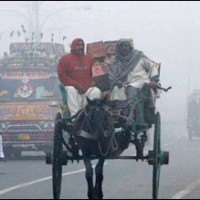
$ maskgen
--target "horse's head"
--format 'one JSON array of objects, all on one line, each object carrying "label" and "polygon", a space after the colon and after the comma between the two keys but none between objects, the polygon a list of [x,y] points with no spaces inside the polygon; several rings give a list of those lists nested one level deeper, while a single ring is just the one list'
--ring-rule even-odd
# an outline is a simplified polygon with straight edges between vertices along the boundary
[{"label": "horse's head", "polygon": [[99,99],[91,100],[87,98],[88,105],[87,106],[87,110],[89,116],[90,116],[89,120],[90,119],[91,126],[94,128],[92,129],[99,132],[103,132],[106,126],[107,122],[107,117],[106,119],[107,113],[107,112],[105,108],[106,104],[106,97],[102,99]]},{"label": "horse's head", "polygon": [[78,116],[75,124],[77,133],[79,135],[83,135],[81,136],[86,137],[91,138],[87,135],[91,135],[98,140],[102,137],[105,131],[106,127],[108,127],[108,117],[107,119],[108,112],[106,109],[106,97],[102,99],[99,99],[91,100],[87,98],[87,100],[88,104],[86,106],[80,113]]}]

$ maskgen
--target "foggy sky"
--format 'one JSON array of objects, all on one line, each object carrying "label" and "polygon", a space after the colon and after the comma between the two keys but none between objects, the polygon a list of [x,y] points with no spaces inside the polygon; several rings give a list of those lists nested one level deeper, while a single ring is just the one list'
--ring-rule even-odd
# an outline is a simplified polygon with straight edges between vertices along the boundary
[{"label": "foggy sky", "polygon": [[[195,89],[200,89],[200,80],[199,76],[200,72],[200,20],[200,2],[170,2],[144,2],[137,2],[121,1],[119,2],[99,1],[90,2],[86,1],[75,2],[71,1],[62,2],[64,1],[40,1],[40,21],[41,23],[48,17],[44,24],[42,31],[44,34],[44,41],[50,41],[51,32],[55,34],[54,41],[63,43],[62,37],[66,36],[65,44],[66,50],[69,50],[69,44],[74,38],[79,37],[83,38],[86,42],[91,42],[113,40],[117,40],[121,38],[133,38],[135,48],[143,51],[149,57],[153,60],[161,62],[161,82],[164,87],[172,86],[173,89],[167,93],[162,93],[161,97],[157,102],[158,109],[160,110],[163,120],[180,121],[186,119],[186,104],[187,96]],[[21,1],[12,2],[0,1],[0,32],[1,36],[0,45],[0,54],[5,51],[8,51],[8,47],[10,42],[24,41],[23,37],[19,38],[17,36],[9,37],[11,30],[19,30],[22,23],[28,30],[29,22],[25,17],[13,12],[1,10],[15,10],[23,14],[29,18],[32,11],[31,2]],[[86,10],[76,9],[78,7],[87,5],[91,8]],[[63,11],[58,12],[50,17],[51,13],[63,8],[70,8]]]}]

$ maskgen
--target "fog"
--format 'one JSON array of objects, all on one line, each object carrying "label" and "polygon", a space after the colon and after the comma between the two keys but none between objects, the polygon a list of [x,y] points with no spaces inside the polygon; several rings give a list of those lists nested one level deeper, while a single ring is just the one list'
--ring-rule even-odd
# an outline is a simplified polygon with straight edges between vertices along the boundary
[{"label": "fog", "polygon": [[[40,11],[40,24],[44,23],[40,30],[44,35],[43,41],[50,41],[52,32],[54,35],[54,41],[64,43],[67,51],[69,51],[69,45],[72,40],[77,37],[83,38],[86,43],[98,41],[117,40],[121,38],[133,38],[135,48],[143,51],[151,59],[162,63],[161,68],[161,82],[163,87],[173,86],[171,90],[167,93],[163,92],[157,102],[158,111],[160,110],[163,121],[176,122],[185,122],[186,118],[186,108],[187,96],[195,89],[200,89],[199,69],[200,61],[199,55],[200,51],[200,2],[174,2],[144,2],[137,2],[121,1],[117,2],[101,1],[88,2],[90,1],[78,2],[68,1],[64,2],[58,1],[41,1],[39,5]],[[0,55],[2,56],[3,52],[8,50],[9,42],[17,42],[24,41],[22,34],[20,37],[15,34],[10,38],[11,31],[21,31],[22,23],[27,30],[31,29],[30,21],[35,19],[32,18],[33,8],[32,2],[20,1],[0,1],[0,33],[1,37],[0,44]],[[65,35],[67,39],[63,41]]]}]

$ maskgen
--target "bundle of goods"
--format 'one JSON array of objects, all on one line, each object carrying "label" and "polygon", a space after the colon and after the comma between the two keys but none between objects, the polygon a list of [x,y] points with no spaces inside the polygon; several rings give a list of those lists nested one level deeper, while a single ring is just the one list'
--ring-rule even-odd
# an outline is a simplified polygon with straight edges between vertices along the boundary
[{"label": "bundle of goods", "polygon": [[[99,42],[89,43],[88,43],[86,48],[87,52],[87,54],[94,60],[93,71],[92,69],[93,74],[93,78],[95,82],[97,87],[103,91],[108,91],[109,89],[109,85],[108,68],[108,64],[112,58],[115,54],[115,48],[117,41],[108,41],[102,42],[104,41],[97,41]],[[130,39],[130,42],[133,47],[133,41],[134,40]]]}]

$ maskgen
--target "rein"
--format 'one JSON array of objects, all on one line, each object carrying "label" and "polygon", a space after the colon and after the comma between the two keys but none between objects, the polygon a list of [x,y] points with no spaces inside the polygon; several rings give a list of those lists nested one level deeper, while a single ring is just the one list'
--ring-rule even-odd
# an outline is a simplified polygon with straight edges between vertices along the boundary
[{"label": "rein", "polygon": [[[102,148],[101,143],[99,140],[98,145],[101,156],[106,157],[108,154],[110,150],[110,149],[117,150],[118,150],[119,146],[118,148],[118,143],[116,138],[115,131],[113,130],[111,130],[112,132],[111,138],[109,142],[109,144],[105,152],[102,151]],[[104,138],[107,138],[109,135],[109,133],[107,134],[106,135],[107,131],[104,131]],[[104,110],[111,116],[113,116],[111,112],[108,110]]]},{"label": "rein", "polygon": [[83,113],[85,116],[84,120],[81,125],[79,130],[78,133],[79,136],[82,136],[88,139],[92,139],[94,140],[97,138],[91,134],[90,134],[87,132],[83,130],[84,125],[87,123],[90,133],[92,133],[92,128],[88,115],[89,117],[89,115],[86,110],[86,108],[84,108],[83,112],[80,112],[79,116],[78,114],[78,117]]},{"label": "rein", "polygon": [[[77,117],[77,118],[82,117],[84,118],[80,125],[80,127],[78,131],[77,131],[79,136],[81,136],[87,139],[96,140],[97,140],[97,137],[93,135],[92,136],[93,130],[91,122],[91,116],[95,115],[95,110],[89,111],[87,111],[87,107],[85,107],[79,114]],[[103,145],[102,141],[97,141],[100,154],[102,157],[106,157],[109,153],[111,149],[114,150],[118,150],[118,144],[113,126],[110,124],[109,124],[107,129],[104,128],[103,133],[103,138],[107,140],[110,135],[110,138],[108,142],[108,145],[106,145],[106,149],[104,152],[102,148],[104,144]],[[107,119],[105,119],[109,122],[112,122],[110,121],[112,120],[108,119],[108,115],[110,117],[114,116],[109,110],[105,109],[104,111],[106,112],[107,116]],[[89,132],[85,131],[84,128],[85,124],[88,130],[89,128]],[[77,119],[80,120],[82,119]],[[111,132],[111,136],[110,134]],[[98,133],[98,130],[97,131]]]}]

